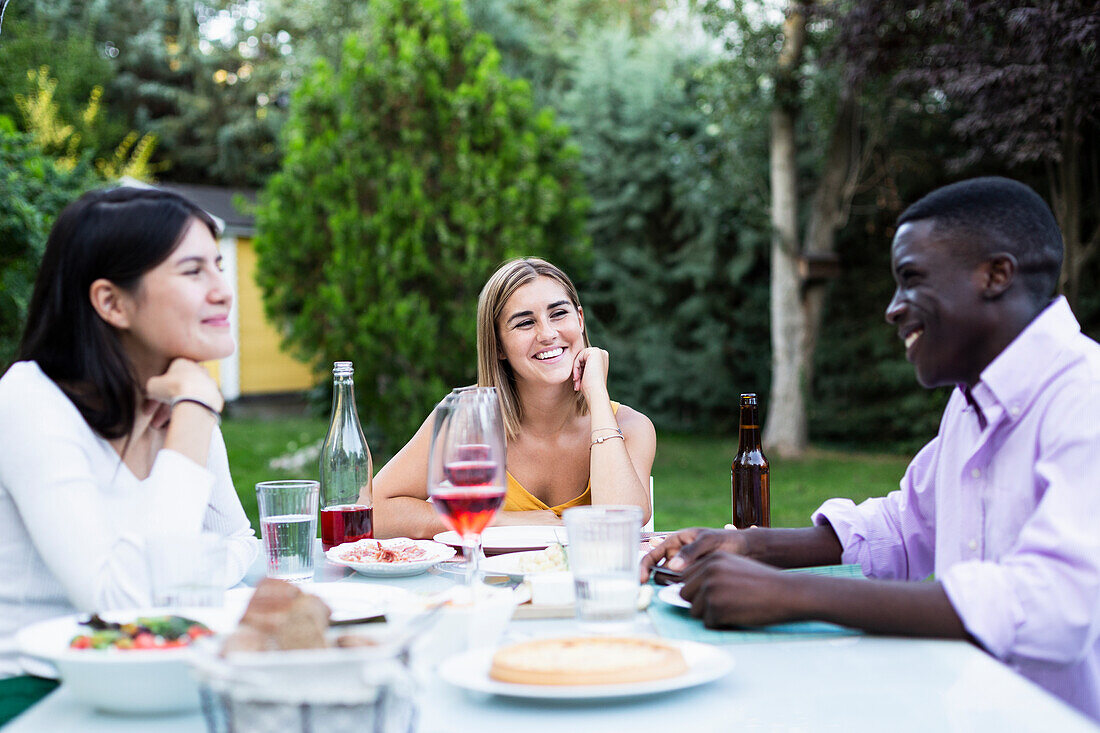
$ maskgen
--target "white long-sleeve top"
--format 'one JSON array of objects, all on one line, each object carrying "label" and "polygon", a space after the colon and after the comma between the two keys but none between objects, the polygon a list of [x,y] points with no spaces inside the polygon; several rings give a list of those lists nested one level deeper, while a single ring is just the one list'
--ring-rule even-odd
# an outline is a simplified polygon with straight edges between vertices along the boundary
[{"label": "white long-sleeve top", "polygon": [[238,583],[257,555],[259,546],[232,484],[224,441],[216,428],[205,467],[173,450],[159,450],[148,478],[137,480],[107,440],[92,431],[75,406],[35,362],[17,362],[0,380],[0,677],[18,674],[13,635],[21,627],[47,618],[79,612],[150,605],[151,594],[147,565],[147,538],[215,532],[227,537],[228,561],[225,578],[230,585]]}]

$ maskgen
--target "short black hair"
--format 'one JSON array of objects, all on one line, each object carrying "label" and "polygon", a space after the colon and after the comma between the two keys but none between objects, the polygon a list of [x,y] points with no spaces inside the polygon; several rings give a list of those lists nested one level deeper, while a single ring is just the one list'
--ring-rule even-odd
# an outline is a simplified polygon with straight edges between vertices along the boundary
[{"label": "short black hair", "polygon": [[1034,190],[1022,183],[1002,177],[982,177],[961,181],[935,190],[907,208],[897,220],[897,225],[931,219],[935,234],[953,239],[953,244],[969,247],[969,252],[959,253],[970,259],[977,260],[996,251],[1006,251],[1015,256],[1024,285],[1035,300],[1043,302],[1054,293],[1062,266],[1063,246],[1061,231],[1049,206]]},{"label": "short black hair", "polygon": [[191,222],[198,220],[217,238],[217,225],[209,214],[178,194],[162,190],[124,187],[88,192],[66,207],[59,215],[51,229],[28,308],[27,323],[16,358],[34,361],[72,401],[89,425],[104,438],[120,438],[133,430],[138,387],[132,366],[113,328],[100,318],[90,301],[90,286],[96,279],[105,278],[127,291],[136,290],[143,275],[167,259],[178,246]]}]

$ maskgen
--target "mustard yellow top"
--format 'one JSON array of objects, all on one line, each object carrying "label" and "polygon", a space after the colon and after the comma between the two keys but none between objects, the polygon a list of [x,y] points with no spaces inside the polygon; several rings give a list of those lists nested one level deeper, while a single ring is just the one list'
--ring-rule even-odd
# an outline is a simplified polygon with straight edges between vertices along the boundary
[{"label": "mustard yellow top", "polygon": [[[582,494],[562,504],[551,507],[529,492],[514,478],[510,472],[506,472],[507,482],[506,495],[503,510],[512,511],[552,510],[559,518],[564,510],[571,507],[591,504],[591,485],[590,478]],[[619,403],[611,401],[613,414],[617,414]]]}]

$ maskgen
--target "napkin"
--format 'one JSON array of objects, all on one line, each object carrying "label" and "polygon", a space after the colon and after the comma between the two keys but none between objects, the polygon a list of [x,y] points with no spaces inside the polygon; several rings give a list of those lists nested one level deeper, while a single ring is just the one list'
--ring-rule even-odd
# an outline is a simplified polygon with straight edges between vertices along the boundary
[{"label": "napkin", "polygon": [[[709,629],[704,627],[702,621],[691,616],[688,610],[671,606],[656,600],[648,609],[649,618],[660,636],[669,639],[687,640],[715,644],[752,643],[810,637],[862,635],[861,631],[821,621],[792,622],[761,627],[724,630]],[[837,577],[864,578],[860,565],[850,564],[791,569],[785,572],[807,573]]]}]

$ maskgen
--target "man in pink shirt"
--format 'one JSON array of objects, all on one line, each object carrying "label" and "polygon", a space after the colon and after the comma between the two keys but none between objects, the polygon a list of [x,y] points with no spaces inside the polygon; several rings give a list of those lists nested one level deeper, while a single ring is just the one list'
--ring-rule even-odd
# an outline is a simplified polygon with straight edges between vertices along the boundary
[{"label": "man in pink shirt", "polygon": [[[829,499],[814,514],[808,529],[682,530],[644,558],[643,573],[665,558],[669,569],[684,572],[683,596],[708,626],[757,625],[814,618],[879,633],[969,640],[1096,720],[1100,720],[1100,345],[1083,335],[1064,298],[1052,298],[1061,266],[1062,240],[1050,208],[1027,186],[1002,178],[978,178],[937,189],[902,213],[892,247],[892,268],[897,287],[885,319],[896,328],[919,382],[925,387],[954,386],[936,437],[916,455],[894,493],[858,504],[845,499]],[[871,581],[782,573],[774,568],[858,562]]]}]

